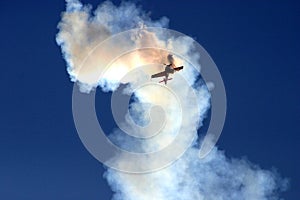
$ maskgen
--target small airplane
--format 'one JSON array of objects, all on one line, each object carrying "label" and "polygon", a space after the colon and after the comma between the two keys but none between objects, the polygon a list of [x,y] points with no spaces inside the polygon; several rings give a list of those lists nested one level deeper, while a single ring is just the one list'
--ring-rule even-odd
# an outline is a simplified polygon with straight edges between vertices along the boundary
[{"label": "small airplane", "polygon": [[163,77],[164,75],[164,79],[159,82],[160,83],[164,82],[166,86],[168,80],[172,80],[172,78],[169,78],[169,74],[173,74],[177,71],[178,71],[182,70],[184,66],[176,67],[174,63],[173,64],[173,60],[172,55],[169,55],[168,58],[171,62],[171,63],[167,65],[165,64],[163,65],[166,65],[165,70],[165,71],[155,74],[151,75],[151,78]]}]

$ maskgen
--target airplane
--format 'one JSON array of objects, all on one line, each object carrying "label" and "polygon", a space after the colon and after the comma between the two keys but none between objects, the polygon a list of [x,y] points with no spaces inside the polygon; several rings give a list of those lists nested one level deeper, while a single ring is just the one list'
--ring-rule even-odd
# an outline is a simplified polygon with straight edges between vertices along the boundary
[{"label": "airplane", "polygon": [[168,78],[169,76],[169,74],[173,74],[177,71],[178,71],[182,70],[184,66],[176,67],[174,63],[172,61],[172,63],[167,65],[165,64],[163,65],[166,65],[165,69],[165,71],[155,74],[151,75],[151,78],[164,77],[162,76],[166,77],[162,80],[158,82],[160,83],[164,82],[166,86],[168,80],[172,80],[172,78]]}]

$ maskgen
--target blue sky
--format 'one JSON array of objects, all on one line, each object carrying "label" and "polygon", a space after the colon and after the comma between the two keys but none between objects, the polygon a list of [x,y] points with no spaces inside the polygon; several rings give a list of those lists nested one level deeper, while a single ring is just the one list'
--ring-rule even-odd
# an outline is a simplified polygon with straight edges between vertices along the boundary
[{"label": "blue sky", "polygon": [[[168,3],[170,1],[135,1],[147,11],[151,11],[151,16],[155,19],[165,16],[170,19],[170,28],[186,34],[196,39],[209,53],[217,65],[222,75],[227,94],[228,107],[226,122],[222,135],[218,143],[219,148],[224,150],[227,156],[239,158],[246,156],[249,160],[265,169],[275,168],[282,176],[290,179],[290,189],[281,195],[286,199],[297,199],[300,195],[300,174],[298,170],[299,163],[300,141],[299,131],[300,113],[299,74],[300,36],[300,4],[295,1],[261,1],[247,2],[197,1]],[[7,1],[0,2],[1,39],[1,67],[0,80],[2,92],[0,108],[1,112],[0,141],[0,199],[109,199],[112,193],[102,175],[105,168],[86,151],[77,135],[72,116],[71,103],[72,84],[69,79],[61,52],[55,41],[60,14],[65,9],[64,2],[60,0],[44,1]],[[82,3],[90,3],[96,6],[100,1],[87,0]],[[108,95],[103,94],[103,99],[108,101]]]}]

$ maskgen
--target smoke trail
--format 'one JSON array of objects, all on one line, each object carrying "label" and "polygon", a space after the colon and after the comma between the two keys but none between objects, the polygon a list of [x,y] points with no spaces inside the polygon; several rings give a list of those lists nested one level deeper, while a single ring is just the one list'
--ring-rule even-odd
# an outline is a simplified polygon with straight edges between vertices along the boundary
[{"label": "smoke trail", "polygon": [[[134,85],[148,78],[147,76],[139,75],[139,80],[131,78],[124,82],[120,81],[122,77],[133,70],[137,66],[142,66],[149,63],[172,63],[188,65],[185,61],[177,57],[173,58],[158,49],[150,49],[131,53],[113,63],[102,80],[98,80],[99,77],[94,75],[106,70],[101,64],[110,59],[111,52],[118,52],[121,48],[140,47],[142,43],[154,43],[172,50],[177,42],[181,45],[180,53],[194,62],[198,63],[199,55],[191,53],[192,46],[188,38],[170,39],[158,34],[144,31],[143,27],[165,27],[169,24],[167,17],[153,22],[149,16],[134,4],[127,2],[117,7],[108,1],[103,3],[92,13],[92,6],[85,6],[76,0],[67,0],[67,7],[58,26],[59,30],[57,37],[57,43],[61,46],[64,57],[68,65],[67,69],[72,81],[79,83],[82,92],[89,92],[99,85],[105,91],[113,91],[117,89],[120,83],[130,83]],[[271,199],[279,199],[278,192],[286,189],[287,181],[282,179],[274,172],[262,169],[245,160],[233,159],[226,158],[223,152],[216,148],[204,159],[200,160],[197,155],[198,149],[196,144],[188,149],[182,157],[170,166],[155,172],[144,174],[132,174],[117,171],[109,168],[104,176],[115,193],[113,199],[139,200],[156,199],[167,200],[213,199],[254,199],[258,200]],[[147,109],[149,104],[160,104],[167,110],[166,125],[161,135],[145,142],[136,143],[122,134],[122,131],[118,130],[111,134],[110,138],[121,147],[129,151],[140,151],[145,152],[154,151],[163,147],[173,140],[174,135],[179,127],[167,125],[177,123],[180,112],[178,102],[167,95],[165,91],[157,88],[150,87],[146,89],[135,92],[136,99],[131,105],[130,111],[133,118],[139,119],[142,124],[148,120]],[[201,124],[209,107],[209,93],[206,86],[197,81],[197,76],[192,69],[185,69],[181,76],[189,77],[190,84],[197,90],[195,101],[186,99],[180,107],[190,114],[188,118],[183,118],[180,124],[186,134],[197,136],[197,130]],[[129,38],[123,38],[117,43],[110,45],[110,49],[90,54],[98,44],[115,34],[133,28],[138,28],[142,31],[135,33]],[[182,96],[191,96],[191,90],[178,79],[168,86]],[[137,165],[122,154],[117,161],[119,165]],[[147,73],[152,73],[160,70],[159,66],[155,66]],[[188,141],[183,140],[178,144],[178,148],[185,145]],[[89,54],[89,60],[85,60]],[[132,90],[129,86],[127,90]],[[199,105],[195,109],[194,105]]]},{"label": "smoke trail", "polygon": [[[66,10],[63,14],[62,19],[58,26],[60,30],[56,38],[58,45],[61,46],[64,57],[67,62],[68,67],[67,69],[72,81],[79,81],[82,85],[81,90],[87,92],[98,85],[98,77],[93,77],[93,75],[103,68],[95,66],[95,63],[100,63],[107,59],[112,52],[117,52],[121,47],[139,46],[139,40],[134,41],[134,43],[130,43],[129,38],[125,38],[118,44],[111,45],[111,48],[106,51],[99,54],[95,53],[90,56],[97,55],[89,59],[93,63],[86,64],[84,69],[81,69],[82,63],[92,50],[99,44],[109,37],[122,31],[145,26],[154,27],[166,27],[168,23],[167,18],[161,18],[160,20],[153,22],[148,15],[144,13],[133,4],[124,2],[117,9],[111,2],[107,1],[102,4],[91,15],[91,6],[83,6],[78,0],[67,0]],[[111,75],[107,76],[113,78],[113,80],[108,80],[109,85],[107,90],[116,89],[113,85],[114,79],[116,77],[121,77],[119,68],[112,67]],[[162,59],[166,57],[166,55],[160,55],[159,52],[146,52],[143,57],[150,59]],[[147,34],[148,39],[142,42],[157,43],[156,38],[149,34]],[[126,65],[132,64],[129,60],[136,60],[136,55],[132,55],[132,57],[126,61]],[[128,71],[128,66],[126,66],[126,71],[124,73]],[[141,65],[144,63],[137,63]],[[79,70],[81,71],[79,76]]]}]

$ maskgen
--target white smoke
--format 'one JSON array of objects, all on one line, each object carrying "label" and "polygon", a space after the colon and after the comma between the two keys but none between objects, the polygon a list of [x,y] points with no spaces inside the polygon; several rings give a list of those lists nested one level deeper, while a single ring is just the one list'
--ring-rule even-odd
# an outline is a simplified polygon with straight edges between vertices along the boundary
[{"label": "white smoke", "polygon": [[[79,83],[82,91],[88,92],[99,85],[104,91],[111,90],[116,90],[119,84],[128,82],[133,85],[148,79],[148,75],[136,76],[140,79],[129,79],[124,82],[121,78],[135,68],[148,63],[160,63],[173,62],[187,66],[189,65],[179,58],[170,59],[165,52],[158,50],[136,51],[116,61],[110,68],[102,80],[94,75],[105,70],[101,64],[110,57],[113,52],[117,52],[121,49],[135,46],[139,47],[143,43],[155,43],[171,50],[180,43],[182,49],[175,49],[194,63],[198,63],[199,55],[191,53],[192,48],[191,41],[187,38],[174,39],[143,31],[143,27],[165,27],[169,24],[167,17],[153,22],[149,16],[133,3],[126,2],[117,7],[108,1],[104,2],[93,12],[90,5],[85,6],[77,0],[67,0],[67,7],[58,26],[59,30],[57,37],[57,43],[61,46],[64,57],[68,65],[67,69],[72,81]],[[115,193],[113,197],[114,200],[146,200],[150,199],[167,200],[183,200],[204,199],[208,200],[229,199],[247,199],[252,200],[279,199],[279,191],[286,189],[287,181],[282,179],[274,172],[261,169],[244,159],[228,159],[223,152],[216,148],[204,159],[198,159],[198,149],[195,140],[194,145],[188,149],[182,157],[171,165],[155,172],[144,174],[133,174],[121,172],[112,169],[108,169],[104,176]],[[189,67],[182,71],[182,77],[188,77],[189,84],[184,84],[174,76],[174,80],[168,86],[171,90],[184,97],[190,97],[192,92],[189,85],[194,85],[197,92],[195,100],[187,99],[179,106],[177,101],[167,94],[164,89],[149,87],[145,90],[140,90],[135,93],[137,100],[131,106],[131,115],[141,120],[140,124],[148,120],[147,110],[150,104],[158,104],[165,108],[167,119],[166,125],[159,136],[145,142],[136,143],[126,137],[118,130],[111,134],[110,138],[125,149],[134,151],[139,150],[145,152],[157,150],[172,142],[178,127],[170,125],[178,122],[180,111],[176,108],[181,107],[190,114],[187,118],[181,118],[180,125],[187,134],[191,134],[197,137],[197,129],[201,126],[206,113],[210,106],[209,101],[210,97],[206,86],[197,82],[197,74]],[[129,38],[124,38],[116,44],[112,44],[110,49],[90,54],[98,44],[113,35],[132,28],[139,28],[144,39],[140,38],[138,33]],[[125,157],[120,156],[118,161],[119,165],[137,165],[132,161]],[[156,66],[146,73],[156,72],[161,68]],[[179,149],[189,141],[183,141],[177,145]]]},{"label": "white smoke", "polygon": [[[100,66],[98,65],[109,59],[112,53],[134,46],[139,46],[141,42],[157,43],[158,41],[150,34],[145,33],[142,41],[138,39],[130,38],[124,38],[120,40],[115,44],[111,44],[109,48],[104,51],[100,50],[91,54],[95,47],[109,37],[119,32],[135,28],[142,28],[143,26],[156,27],[163,27],[167,26],[168,22],[167,18],[161,18],[160,20],[153,22],[148,15],[144,13],[133,4],[129,3],[122,3],[119,7],[115,7],[110,1],[106,1],[92,13],[91,5],[84,6],[77,0],[67,0],[67,5],[66,12],[63,13],[61,21],[58,26],[60,30],[56,37],[57,43],[61,46],[64,57],[67,62],[68,67],[67,69],[72,81],[78,81],[81,85],[81,90],[87,92],[94,88],[99,84],[97,75],[101,73],[106,66]],[[116,80],[128,72],[131,68],[137,64],[141,66],[145,59],[155,61],[162,59],[166,59],[167,55],[160,55],[160,51],[152,52],[143,52],[143,56],[132,54],[126,61],[116,62],[115,66],[110,68],[107,77],[110,80],[101,83],[103,87],[105,86],[107,90],[116,89]],[[126,66],[121,66],[121,62],[126,63]],[[87,56],[91,57],[86,61]]]},{"label": "white smoke", "polygon": [[235,200],[243,199],[248,200],[256,200],[279,199],[278,192],[286,188],[286,182],[281,180],[276,173],[267,170],[263,170],[245,160],[231,159],[226,158],[223,152],[215,149],[203,160],[197,159],[198,152],[198,148],[190,148],[182,158],[169,167],[154,173],[144,174],[130,174],[122,173],[109,169],[105,175],[112,188],[115,193],[113,200],[119,200],[123,199],[130,200],[138,199],[147,200],[157,199],[168,200],[220,200],[226,199]]}]

